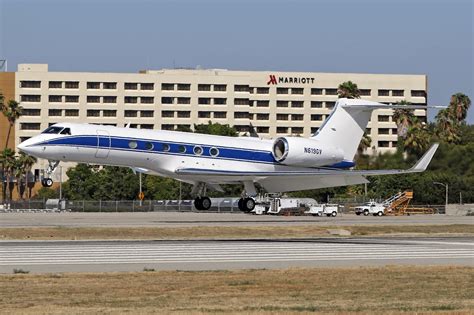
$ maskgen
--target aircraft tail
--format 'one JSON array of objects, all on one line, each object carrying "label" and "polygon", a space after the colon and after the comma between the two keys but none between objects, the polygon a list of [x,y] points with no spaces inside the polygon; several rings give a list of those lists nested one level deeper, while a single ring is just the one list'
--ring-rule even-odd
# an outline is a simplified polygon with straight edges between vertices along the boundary
[{"label": "aircraft tail", "polygon": [[372,101],[357,99],[346,99],[342,98],[337,101],[335,106],[329,117],[325,121],[313,138],[326,144],[336,145],[343,150],[345,160],[349,161],[353,160],[362,137],[371,116],[373,110],[382,108],[391,109],[397,108],[420,109],[426,109],[426,106],[400,105],[388,105]]}]

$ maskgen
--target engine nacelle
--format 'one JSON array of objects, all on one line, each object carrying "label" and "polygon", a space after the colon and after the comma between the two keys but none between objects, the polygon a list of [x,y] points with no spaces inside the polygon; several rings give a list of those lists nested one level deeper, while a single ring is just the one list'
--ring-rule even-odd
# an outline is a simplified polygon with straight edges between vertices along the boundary
[{"label": "engine nacelle", "polygon": [[281,137],[276,139],[273,145],[272,152],[273,156],[277,162],[287,165],[292,166],[310,167],[327,166],[343,161],[344,155],[341,149],[319,142],[320,141],[305,138],[291,137]]}]

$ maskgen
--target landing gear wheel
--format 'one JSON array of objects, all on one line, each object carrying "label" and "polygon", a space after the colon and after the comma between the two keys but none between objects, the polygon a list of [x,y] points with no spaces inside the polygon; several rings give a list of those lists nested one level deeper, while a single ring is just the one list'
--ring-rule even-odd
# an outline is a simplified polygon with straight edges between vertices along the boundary
[{"label": "landing gear wheel", "polygon": [[211,208],[212,203],[209,197],[196,197],[194,201],[194,205],[197,210],[209,210],[210,206]]},{"label": "landing gear wheel", "polygon": [[195,197],[194,203],[194,207],[198,210],[203,210],[201,209],[202,207],[201,202],[201,198],[197,197],[196,199]]},{"label": "landing gear wheel", "polygon": [[255,208],[255,200],[252,198],[248,197],[246,198],[241,198],[238,203],[239,209],[244,212],[248,212],[247,213],[251,211]]},{"label": "landing gear wheel", "polygon": [[42,182],[42,186],[45,187],[51,187],[53,184],[53,180],[50,178],[43,178],[41,182]]}]

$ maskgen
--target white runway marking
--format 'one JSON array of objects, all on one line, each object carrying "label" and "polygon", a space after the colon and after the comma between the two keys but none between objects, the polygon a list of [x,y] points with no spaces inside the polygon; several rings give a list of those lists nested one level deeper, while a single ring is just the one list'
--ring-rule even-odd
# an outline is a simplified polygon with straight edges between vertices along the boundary
[{"label": "white runway marking", "polygon": [[474,266],[474,252],[472,247],[474,243],[470,240],[463,242],[457,242],[438,240],[394,240],[348,239],[350,240],[284,241],[183,241],[169,242],[163,241],[109,242],[105,241],[93,242],[0,242],[0,264],[5,271],[7,266],[14,267],[20,265],[32,266],[79,265],[151,264],[155,265],[166,264],[176,264],[176,269],[185,269],[186,264],[201,263],[269,263],[273,262],[285,263],[290,267],[292,262],[351,261],[355,264],[359,261],[388,261],[407,260],[415,263],[419,260],[447,261],[457,259],[469,260]]}]

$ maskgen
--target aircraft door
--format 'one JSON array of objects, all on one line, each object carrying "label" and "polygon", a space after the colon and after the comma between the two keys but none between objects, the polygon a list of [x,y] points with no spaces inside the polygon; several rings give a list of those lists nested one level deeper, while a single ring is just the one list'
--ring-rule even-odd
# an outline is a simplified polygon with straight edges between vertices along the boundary
[{"label": "aircraft door", "polygon": [[98,158],[107,158],[109,154],[111,145],[111,140],[110,135],[108,131],[101,130],[97,130],[97,148],[96,155],[94,155]]}]

